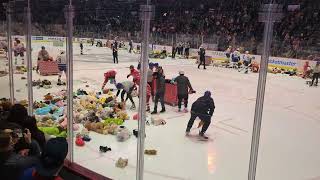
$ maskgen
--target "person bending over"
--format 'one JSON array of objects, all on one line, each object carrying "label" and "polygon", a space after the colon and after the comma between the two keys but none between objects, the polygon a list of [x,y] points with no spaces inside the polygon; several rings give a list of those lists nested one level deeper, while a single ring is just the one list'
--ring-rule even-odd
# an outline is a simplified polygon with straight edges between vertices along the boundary
[{"label": "person bending over", "polygon": [[190,131],[193,125],[196,118],[199,117],[202,122],[204,123],[202,128],[200,132],[199,133],[200,138],[207,140],[208,138],[205,134],[211,122],[211,118],[215,109],[215,105],[213,100],[211,97],[211,93],[210,91],[206,91],[203,96],[199,98],[192,104],[191,111],[191,116],[187,126],[186,132],[186,136],[188,136],[190,135]]},{"label": "person bending over", "polygon": [[[134,89],[136,88],[134,83],[131,81],[123,81],[125,82],[118,83],[117,82],[116,87],[118,90],[116,95],[118,98],[118,94],[119,95],[121,90],[122,90],[121,95],[121,102],[127,101],[128,98],[131,102],[132,104],[133,105],[129,108],[133,110],[137,108],[136,107],[131,94]],[[127,94],[126,100],[124,100],[124,95]]]}]

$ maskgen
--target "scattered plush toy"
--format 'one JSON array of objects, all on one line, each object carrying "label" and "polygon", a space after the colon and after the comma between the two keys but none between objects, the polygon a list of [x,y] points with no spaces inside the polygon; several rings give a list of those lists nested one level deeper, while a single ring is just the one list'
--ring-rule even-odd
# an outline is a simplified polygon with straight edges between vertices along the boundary
[{"label": "scattered plush toy", "polygon": [[106,153],[107,151],[111,151],[111,148],[107,146],[100,146],[99,148],[100,152]]},{"label": "scattered plush toy", "polygon": [[163,119],[157,116],[152,116],[151,119],[151,123],[156,126],[161,125],[165,125],[166,123],[167,122]]},{"label": "scattered plush toy", "polygon": [[51,135],[58,137],[67,137],[67,134],[65,130],[61,131],[58,127],[38,127],[38,129],[42,131],[42,132],[46,134]]},{"label": "scattered plush toy", "polygon": [[81,139],[83,138],[78,137],[78,139],[77,137],[75,143],[77,146],[81,146],[80,147],[85,145],[85,142]]},{"label": "scattered plush toy", "polygon": [[106,125],[111,124],[122,125],[124,122],[124,120],[119,118],[108,118],[106,119],[105,119],[103,123]]},{"label": "scattered plush toy", "polygon": [[125,168],[128,164],[128,159],[122,159],[121,157],[117,160],[116,165],[116,167],[121,168]]},{"label": "scattered plush toy", "polygon": [[45,101],[52,101],[53,100],[53,96],[49,93],[45,95],[44,98]]},{"label": "scattered plush toy", "polygon": [[145,150],[144,154],[149,155],[157,155],[157,150]]},{"label": "scattered plush toy", "polygon": [[119,142],[123,142],[129,139],[131,135],[129,131],[126,127],[122,126],[120,126],[116,135],[117,139]]},{"label": "scattered plush toy", "polygon": [[82,140],[87,142],[91,140],[91,139],[88,135],[84,135],[83,137],[82,135]]},{"label": "scattered plush toy", "polygon": [[118,111],[116,114],[119,119],[125,120],[129,120],[130,118],[126,112],[127,111],[120,110],[122,111]]}]

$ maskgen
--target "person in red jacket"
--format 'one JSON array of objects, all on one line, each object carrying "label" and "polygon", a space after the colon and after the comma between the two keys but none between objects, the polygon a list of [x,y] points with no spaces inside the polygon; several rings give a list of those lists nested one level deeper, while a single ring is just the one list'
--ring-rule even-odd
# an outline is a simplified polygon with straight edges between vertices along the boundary
[{"label": "person in red jacket", "polygon": [[130,65],[130,74],[127,75],[127,79],[128,78],[131,76],[133,77],[133,81],[136,85],[137,84],[140,82],[140,72],[139,71],[135,69],[133,65]]},{"label": "person in red jacket", "polygon": [[115,79],[117,72],[114,68],[113,70],[108,71],[105,73],[104,74],[104,81],[101,89],[103,90],[105,87],[105,86],[110,79],[110,83],[112,84],[116,84],[116,80]]}]

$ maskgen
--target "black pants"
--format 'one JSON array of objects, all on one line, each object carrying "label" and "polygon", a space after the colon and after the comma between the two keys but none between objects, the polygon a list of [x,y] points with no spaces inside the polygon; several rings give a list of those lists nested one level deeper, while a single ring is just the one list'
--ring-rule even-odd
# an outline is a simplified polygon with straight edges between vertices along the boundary
[{"label": "black pants", "polygon": [[129,53],[132,53],[133,48],[131,47],[133,46],[130,46],[129,51]]},{"label": "black pants", "polygon": [[157,112],[157,106],[160,99],[160,103],[162,107],[162,110],[165,110],[164,99],[164,93],[156,93],[155,96],[155,100],[154,111]]},{"label": "black pants", "polygon": [[210,116],[206,114],[202,114],[196,113],[191,111],[191,116],[189,121],[187,127],[186,131],[189,132],[190,132],[191,129],[193,125],[196,118],[199,117],[201,121],[205,122],[204,123],[202,128],[200,132],[200,135],[203,135],[207,130],[211,123],[211,118]]},{"label": "black pants", "polygon": [[172,51],[172,58],[175,58],[176,52],[174,51]]},{"label": "black pants", "polygon": [[[125,90],[122,90],[121,95],[121,100],[123,103],[124,99],[124,95],[127,94],[126,100],[129,99],[132,104],[132,105],[136,105],[135,104],[131,95],[131,94],[133,90],[133,88],[132,88],[128,91],[130,92],[126,92]],[[118,90],[116,96],[118,96],[119,95],[121,90]]]},{"label": "black pants", "polygon": [[189,56],[189,48],[185,48],[185,56],[188,60]]},{"label": "black pants", "polygon": [[181,109],[182,100],[184,100],[184,107],[187,108],[188,102],[188,94],[178,94],[178,108]]},{"label": "black pants", "polygon": [[203,64],[204,69],[206,69],[205,65],[206,67],[205,62],[205,58],[200,58],[200,61],[198,67],[199,69],[202,64]]},{"label": "black pants", "polygon": [[83,48],[81,48],[81,55],[83,55]]},{"label": "black pants", "polygon": [[317,85],[318,84],[318,80],[320,75],[320,73],[314,73],[313,76],[311,84],[312,87],[313,84],[315,79],[315,84]]},{"label": "black pants", "polygon": [[113,59],[114,63],[117,63],[118,65],[118,54],[113,53],[115,54],[113,54]]}]

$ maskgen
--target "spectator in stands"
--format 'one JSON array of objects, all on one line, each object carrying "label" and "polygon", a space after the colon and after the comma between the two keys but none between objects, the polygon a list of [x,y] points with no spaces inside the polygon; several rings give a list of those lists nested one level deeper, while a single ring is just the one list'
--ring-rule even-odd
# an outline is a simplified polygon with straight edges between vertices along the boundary
[{"label": "spectator in stands", "polygon": [[68,144],[65,138],[59,137],[55,138],[53,138],[48,141],[45,146],[45,148],[40,158],[38,159],[40,159],[34,168],[30,168],[25,170],[23,175],[21,179],[26,180],[62,180],[62,178],[58,175],[63,166],[64,162],[65,159],[68,153]]},{"label": "spectator in stands", "polygon": [[27,128],[30,130],[32,137],[33,140],[37,141],[38,145],[39,144],[42,150],[45,144],[45,138],[44,133],[37,128],[36,119],[33,117],[28,116],[27,109],[23,106],[20,104],[15,104],[11,109],[9,114],[8,121],[10,123],[15,123],[22,127],[20,128],[23,129]]},{"label": "spectator in stands", "polygon": [[[19,178],[22,174],[24,170],[31,167],[35,165],[37,161],[37,159],[40,155],[39,147],[38,147],[37,143],[31,140],[31,134],[29,130],[27,130],[21,135],[10,129],[5,129],[0,132],[0,169],[1,179],[15,180]],[[29,147],[17,149],[17,144],[21,144],[22,140]]]}]

